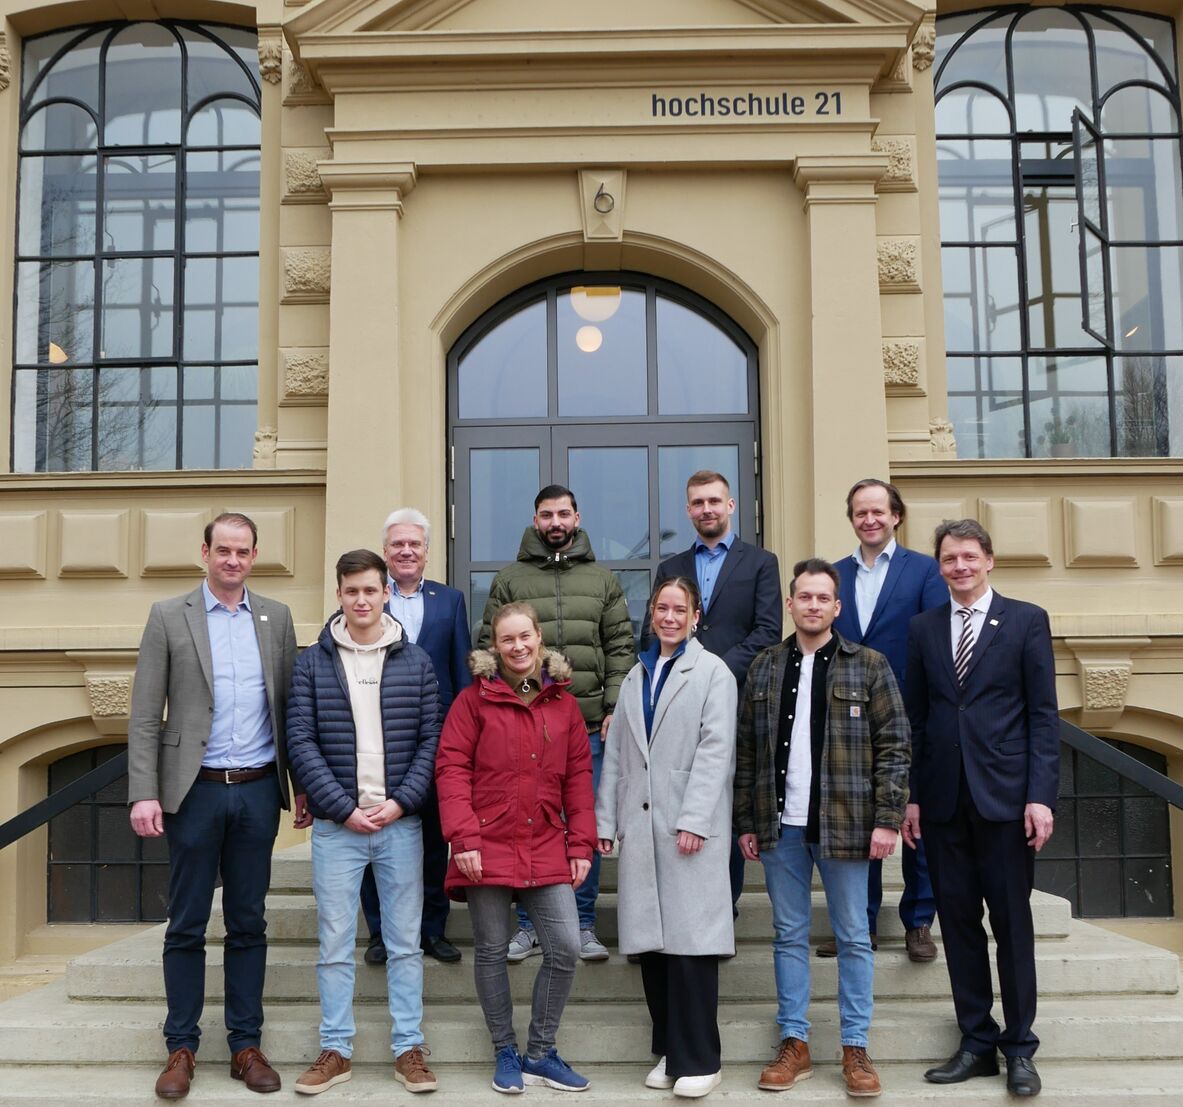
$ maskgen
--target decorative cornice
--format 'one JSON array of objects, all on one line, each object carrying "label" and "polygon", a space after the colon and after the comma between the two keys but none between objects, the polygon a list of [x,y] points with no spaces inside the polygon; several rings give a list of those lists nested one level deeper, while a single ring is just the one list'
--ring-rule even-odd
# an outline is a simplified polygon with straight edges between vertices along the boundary
[{"label": "decorative cornice", "polygon": [[1072,652],[1077,662],[1081,687],[1081,725],[1087,729],[1109,730],[1117,726],[1126,705],[1133,665],[1132,654],[1153,644],[1149,637],[1129,637],[1125,638],[1065,638],[1065,644]]},{"label": "decorative cornice", "polygon": [[393,210],[402,214],[403,199],[414,189],[417,178],[416,166],[412,163],[378,162],[350,162],[331,160],[318,162],[318,169],[333,210],[349,209],[358,210]]}]

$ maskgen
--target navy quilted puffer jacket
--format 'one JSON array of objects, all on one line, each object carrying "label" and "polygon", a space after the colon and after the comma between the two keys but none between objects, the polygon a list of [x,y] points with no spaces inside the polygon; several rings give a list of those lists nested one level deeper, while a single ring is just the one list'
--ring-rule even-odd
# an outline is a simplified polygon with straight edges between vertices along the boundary
[{"label": "navy quilted puffer jacket", "polygon": [[[286,725],[289,762],[306,793],[311,815],[343,824],[358,804],[356,740],[347,678],[331,633],[331,619],[315,644],[304,651],[295,665],[288,700]],[[401,638],[387,648],[381,679],[381,706],[385,743],[386,793],[409,814],[419,812],[430,787],[442,719],[437,683],[428,653]]]}]

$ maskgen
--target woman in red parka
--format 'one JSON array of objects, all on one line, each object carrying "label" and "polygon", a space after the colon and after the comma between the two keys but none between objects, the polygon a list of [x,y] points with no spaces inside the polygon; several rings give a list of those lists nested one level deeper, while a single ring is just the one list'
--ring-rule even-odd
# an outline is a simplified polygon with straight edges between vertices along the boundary
[{"label": "woman in red parka", "polygon": [[[492,649],[474,651],[468,660],[476,681],[456,698],[445,722],[437,753],[436,776],[442,832],[452,851],[444,888],[451,899],[467,900],[473,929],[475,985],[495,1050],[494,1090],[521,1093],[524,1082],[578,1092],[590,1083],[571,1069],[555,1050],[557,1028],[573,979],[581,942],[574,893],[588,873],[596,837],[590,748],[583,716],[568,689],[571,667],[562,654],[544,649],[536,612],[526,603],[503,605],[491,622]],[[506,956],[513,928],[509,905],[519,899],[529,914],[544,954],[535,984],[527,1052],[519,1055],[512,1023],[512,1004]]]}]

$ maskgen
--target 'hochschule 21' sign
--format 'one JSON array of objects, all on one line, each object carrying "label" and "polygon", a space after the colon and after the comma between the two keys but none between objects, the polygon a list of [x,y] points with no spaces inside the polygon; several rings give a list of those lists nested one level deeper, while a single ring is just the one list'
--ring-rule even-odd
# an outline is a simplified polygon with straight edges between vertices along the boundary
[{"label": "'hochschule 21' sign", "polygon": [[813,116],[840,116],[842,112],[841,92],[836,91],[818,91],[808,94],[792,94],[786,90],[776,93],[759,93],[755,92],[711,94],[704,92],[678,96],[651,94],[651,118],[737,118],[756,119]]}]

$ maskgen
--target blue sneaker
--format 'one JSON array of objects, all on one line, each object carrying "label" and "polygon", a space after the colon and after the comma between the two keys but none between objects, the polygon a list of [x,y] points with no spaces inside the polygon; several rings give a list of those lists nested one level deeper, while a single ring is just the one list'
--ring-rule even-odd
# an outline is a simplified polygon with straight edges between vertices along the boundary
[{"label": "blue sneaker", "polygon": [[551,1048],[541,1059],[533,1059],[525,1055],[521,1056],[521,1066],[522,1078],[527,1085],[543,1085],[555,1089],[569,1091],[585,1091],[590,1085],[589,1080],[575,1072],[558,1054],[556,1048]]},{"label": "blue sneaker", "polygon": [[499,1092],[509,1094],[519,1094],[524,1091],[522,1071],[522,1058],[513,1046],[506,1046],[496,1052],[495,1069],[492,1084],[493,1089]]}]

